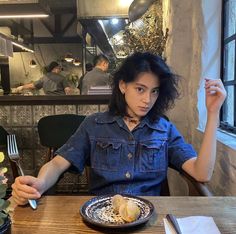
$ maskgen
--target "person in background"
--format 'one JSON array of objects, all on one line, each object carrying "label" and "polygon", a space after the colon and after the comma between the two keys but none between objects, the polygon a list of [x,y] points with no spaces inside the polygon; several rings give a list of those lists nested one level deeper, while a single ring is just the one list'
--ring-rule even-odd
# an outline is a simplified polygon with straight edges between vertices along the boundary
[{"label": "person in background", "polygon": [[80,94],[82,90],[82,85],[84,77],[87,73],[88,72],[92,70],[93,69],[93,65],[90,63],[86,63],[85,66],[85,74],[81,76],[79,80],[79,84],[77,88],[80,90]]},{"label": "person in background", "polygon": [[88,90],[93,86],[105,86],[110,85],[110,77],[108,73],[107,72],[109,65],[109,61],[107,57],[103,54],[101,54],[94,57],[94,67],[92,70],[92,71],[86,73],[83,79],[82,84],[81,94],[88,94]]},{"label": "person in background", "polygon": [[71,93],[71,89],[67,81],[64,76],[60,75],[62,68],[57,62],[53,61],[45,68],[47,72],[44,76],[38,80],[34,82],[23,85],[16,88],[16,93],[20,93],[24,90],[28,90],[38,89],[38,90],[42,88],[45,94],[48,95],[60,95],[69,94]]},{"label": "person in background", "polygon": [[12,194],[16,203],[22,205],[27,203],[27,199],[37,199],[57,181],[60,175],[72,165],[82,173],[86,165],[90,165],[90,187],[91,193],[96,195],[119,194],[129,194],[139,196],[151,196],[160,195],[161,185],[167,175],[168,165],[172,165],[180,171],[183,170],[200,182],[209,181],[213,173],[216,155],[216,132],[219,119],[219,113],[226,96],[226,92],[220,79],[215,80],[205,79],[205,85],[207,116],[207,121],[203,138],[198,154],[184,139],[173,123],[162,117],[165,112],[174,105],[174,101],[179,95],[178,88],[179,76],[173,73],[161,57],[147,53],[136,53],[126,58],[121,66],[114,74],[112,87],[113,89],[108,111],[91,115],[86,118],[71,138],[56,153],[55,157],[41,168],[37,178],[32,176],[21,176],[15,179]]}]

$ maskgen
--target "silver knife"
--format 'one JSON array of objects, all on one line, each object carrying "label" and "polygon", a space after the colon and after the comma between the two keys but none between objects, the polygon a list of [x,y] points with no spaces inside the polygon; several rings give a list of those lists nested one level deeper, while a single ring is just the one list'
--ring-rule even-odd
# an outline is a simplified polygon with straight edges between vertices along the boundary
[{"label": "silver knife", "polygon": [[166,217],[166,219],[170,222],[177,234],[182,234],[182,231],[181,233],[180,227],[177,220],[175,216],[171,214],[167,214]]}]

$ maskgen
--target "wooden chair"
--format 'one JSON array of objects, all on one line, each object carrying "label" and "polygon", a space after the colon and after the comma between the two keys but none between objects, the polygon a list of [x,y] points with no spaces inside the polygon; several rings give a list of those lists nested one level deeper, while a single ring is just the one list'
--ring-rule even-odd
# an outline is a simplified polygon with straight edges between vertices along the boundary
[{"label": "wooden chair", "polygon": [[[196,181],[194,178],[185,172],[183,171],[179,172],[181,173],[178,172],[181,178],[187,183],[188,189],[188,196],[213,196],[213,194],[208,187],[206,183]],[[167,179],[163,181],[161,189],[161,196],[170,196],[170,186],[168,180],[169,179]],[[171,167],[173,169],[177,171],[175,168]]]}]

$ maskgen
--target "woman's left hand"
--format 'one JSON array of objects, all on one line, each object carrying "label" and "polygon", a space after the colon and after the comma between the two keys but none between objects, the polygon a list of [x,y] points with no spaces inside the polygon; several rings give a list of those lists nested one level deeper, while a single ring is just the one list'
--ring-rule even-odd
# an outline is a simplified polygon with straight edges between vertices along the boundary
[{"label": "woman's left hand", "polygon": [[208,79],[206,78],[205,88],[206,92],[206,107],[209,113],[210,112],[214,112],[218,113],[226,97],[227,96],[226,91],[222,82],[220,79],[214,79],[216,80]]}]

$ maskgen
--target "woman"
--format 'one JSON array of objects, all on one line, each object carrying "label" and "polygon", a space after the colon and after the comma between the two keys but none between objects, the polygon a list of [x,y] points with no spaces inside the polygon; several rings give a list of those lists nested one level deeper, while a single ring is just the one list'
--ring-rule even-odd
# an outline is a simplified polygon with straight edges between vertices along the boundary
[{"label": "woman", "polygon": [[73,164],[81,173],[88,163],[91,168],[91,192],[97,195],[116,193],[123,193],[137,195],[159,195],[161,182],[165,179],[168,165],[171,164],[179,170],[183,170],[199,181],[210,181],[214,166],[216,153],[216,132],[220,108],[226,96],[225,90],[220,80],[206,80],[206,104],[208,115],[204,137],[198,156],[190,144],[185,143],[184,139],[172,123],[161,117],[167,109],[171,107],[178,94],[177,88],[179,77],[173,73],[160,57],[147,53],[135,53],[126,59],[114,76],[113,85],[113,92],[108,112],[102,113],[97,113],[87,117],[76,132],[63,147],[58,150],[55,158],[42,167],[37,178],[30,176],[18,177],[13,185],[13,197],[18,204],[26,204],[28,199],[37,199],[56,182],[59,176]]}]

